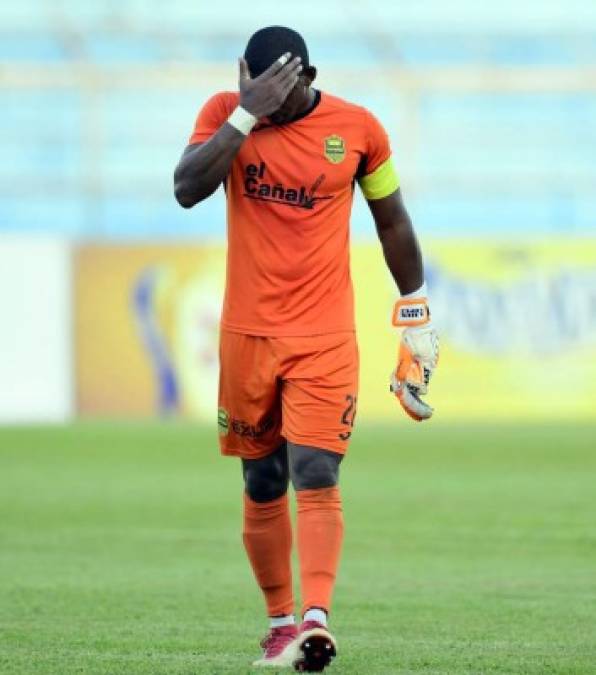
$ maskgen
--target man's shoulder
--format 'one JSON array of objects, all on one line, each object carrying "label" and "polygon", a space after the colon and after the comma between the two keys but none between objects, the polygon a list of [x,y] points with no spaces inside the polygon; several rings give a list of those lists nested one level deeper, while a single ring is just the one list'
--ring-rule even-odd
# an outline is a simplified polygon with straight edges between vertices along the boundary
[{"label": "man's shoulder", "polygon": [[327,108],[336,112],[341,112],[346,114],[350,114],[362,117],[371,114],[366,107],[349,101],[345,99],[327,92],[322,92],[322,98]]},{"label": "man's shoulder", "polygon": [[326,111],[331,114],[335,118],[341,118],[344,123],[356,129],[368,138],[374,138],[383,140],[387,135],[385,128],[376,115],[365,106],[353,103],[334,95],[324,93],[323,98],[326,102]]},{"label": "man's shoulder", "polygon": [[223,109],[229,110],[230,113],[236,108],[239,102],[239,92],[235,91],[220,91],[212,95],[208,100],[205,105],[209,105],[215,107],[219,107]]}]

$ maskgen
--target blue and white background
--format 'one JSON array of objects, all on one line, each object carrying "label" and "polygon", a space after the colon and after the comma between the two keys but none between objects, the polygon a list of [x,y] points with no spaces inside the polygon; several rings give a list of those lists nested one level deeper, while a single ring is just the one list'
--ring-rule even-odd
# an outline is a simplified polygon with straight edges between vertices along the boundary
[{"label": "blue and white background", "polygon": [[[206,244],[224,251],[225,216],[222,192],[189,212],[179,208],[172,197],[172,173],[202,102],[216,90],[236,88],[236,60],[253,30],[277,22],[297,28],[305,35],[321,88],[367,106],[381,119],[391,136],[404,196],[427,254],[437,320],[444,339],[444,375],[437,374],[437,401],[454,414],[469,409],[468,391],[478,370],[503,394],[480,409],[484,416],[501,404],[512,383],[525,383],[502,414],[550,415],[561,408],[560,387],[566,388],[565,416],[593,416],[596,329],[596,3],[586,0],[480,3],[469,0],[425,0],[413,3],[304,0],[300,3],[125,0],[20,0],[0,7],[0,321],[0,378],[12,384],[0,398],[0,420],[70,417],[79,413],[146,414],[161,412],[158,402],[141,409],[81,407],[81,374],[92,370],[90,342],[107,340],[121,316],[108,320],[79,309],[92,301],[80,291],[81,251],[100,244],[108,257],[107,276],[84,281],[107,307],[125,297],[131,326],[139,327],[130,290],[147,271],[146,261],[129,277],[118,272],[123,252],[151,247],[155,267],[169,247],[195,247],[199,261]],[[164,280],[149,301],[162,335],[159,359],[169,354],[177,390],[187,380],[192,356],[176,361],[181,335],[192,334],[192,320],[173,328],[174,310],[188,294],[177,295],[179,280],[168,288]],[[370,342],[386,322],[392,290],[382,270],[374,290],[383,297],[374,316],[365,295],[359,302],[364,364],[373,375],[362,384],[373,393],[394,355],[389,345],[381,367],[378,343]],[[355,279],[383,263],[374,253],[374,227],[363,200],[357,197],[352,223],[355,246]],[[156,358],[139,331],[129,333],[149,373]],[[197,307],[216,304],[218,290],[195,292]],[[451,384],[460,372],[470,378],[455,399]],[[379,396],[370,394],[367,414],[386,409]],[[211,392],[198,404],[180,406],[187,413],[209,408]],[[129,280],[110,284],[110,251],[114,277]],[[511,362],[511,349],[524,356]],[[542,402],[531,407],[537,389]]]}]

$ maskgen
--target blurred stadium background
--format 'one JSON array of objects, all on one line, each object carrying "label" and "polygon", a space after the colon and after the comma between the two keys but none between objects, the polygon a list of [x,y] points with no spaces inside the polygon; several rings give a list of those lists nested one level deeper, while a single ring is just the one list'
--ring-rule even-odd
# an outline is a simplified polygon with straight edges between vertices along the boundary
[{"label": "blurred stadium background", "polygon": [[[224,256],[225,216],[222,192],[190,212],[180,209],[172,198],[172,172],[202,102],[215,91],[236,86],[236,58],[253,30],[272,21],[292,23],[307,36],[313,61],[319,68],[318,86],[370,107],[390,130],[405,197],[424,245],[436,320],[443,336],[443,362],[433,393],[440,417],[457,417],[463,409],[479,416],[593,417],[596,394],[595,345],[596,177],[596,6],[590,1],[502,3],[483,8],[470,1],[404,3],[306,2],[282,12],[274,2],[227,3],[224,10],[208,3],[175,0],[167,5],[129,0],[92,2],[23,0],[0,9],[0,90],[2,165],[0,172],[0,266],[3,321],[8,327],[0,339],[2,381],[11,383],[0,400],[0,420],[69,419],[76,416],[180,414],[212,420],[216,377],[216,332]],[[395,412],[383,385],[395,342],[386,319],[394,291],[382,266],[371,220],[360,196],[353,216],[354,262],[364,367],[361,418],[383,418]]]},{"label": "blurred stadium background", "polygon": [[[203,102],[216,90],[236,88],[236,60],[253,30],[278,22],[302,31],[319,72],[318,87],[369,107],[390,132],[405,198],[423,245],[435,322],[441,333],[442,357],[429,397],[437,412],[429,427],[412,427],[386,391],[397,338],[388,325],[394,290],[385,269],[366,206],[358,195],[352,221],[353,261],[362,362],[358,428],[344,478],[349,530],[338,600],[338,623],[357,643],[342,672],[401,673],[369,627],[387,629],[405,672],[594,672],[594,557],[596,392],[596,3],[592,0],[364,2],[321,0],[207,3],[200,0],[21,0],[0,6],[0,471],[0,628],[1,671],[27,672],[242,672],[262,624],[255,612],[259,602],[238,547],[238,467],[216,459],[217,326],[225,260],[225,212],[222,192],[188,212],[176,206],[171,175]],[[156,423],[162,417],[193,421],[193,425]],[[114,418],[142,420],[138,425],[113,424]],[[210,616],[208,630],[197,616],[197,607]],[[204,632],[196,655],[197,619]],[[393,596],[405,612],[396,617]],[[233,613],[242,625],[225,623]]]}]

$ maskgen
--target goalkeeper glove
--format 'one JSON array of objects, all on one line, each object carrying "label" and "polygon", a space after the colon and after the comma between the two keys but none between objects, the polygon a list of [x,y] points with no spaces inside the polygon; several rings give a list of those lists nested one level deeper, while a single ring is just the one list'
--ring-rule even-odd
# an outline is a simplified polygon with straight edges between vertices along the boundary
[{"label": "goalkeeper glove", "polygon": [[419,397],[428,392],[429,381],[437,365],[439,354],[438,334],[431,324],[426,295],[426,287],[424,284],[418,293],[396,301],[393,317],[393,326],[404,327],[400,343],[397,366],[391,375],[390,390],[395,394],[406,413],[416,421],[420,421],[430,418],[434,409]]}]

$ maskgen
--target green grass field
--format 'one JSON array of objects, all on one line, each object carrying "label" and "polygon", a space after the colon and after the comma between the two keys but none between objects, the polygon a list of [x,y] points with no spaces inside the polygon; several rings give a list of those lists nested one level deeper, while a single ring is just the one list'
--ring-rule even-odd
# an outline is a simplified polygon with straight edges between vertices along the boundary
[{"label": "green grass field", "polygon": [[[394,428],[359,428],[342,471],[347,535],[332,622],[341,653],[329,673],[596,673],[596,428],[592,426],[506,426],[479,427],[417,426],[401,420]],[[0,428],[0,671],[4,673],[251,673],[250,662],[258,653],[257,641],[266,630],[262,604],[240,544],[241,501],[240,472],[236,461],[217,456],[215,431],[181,424],[78,424],[65,428]]]}]

